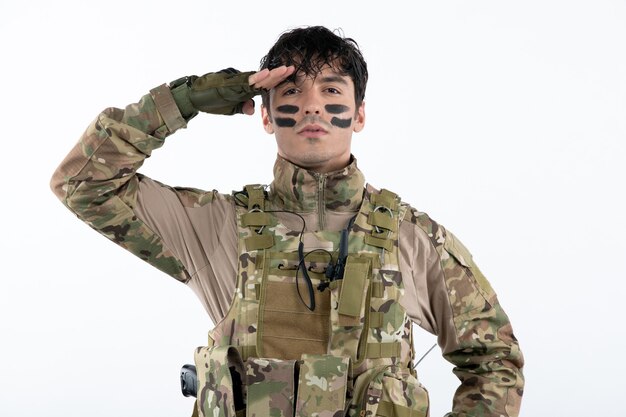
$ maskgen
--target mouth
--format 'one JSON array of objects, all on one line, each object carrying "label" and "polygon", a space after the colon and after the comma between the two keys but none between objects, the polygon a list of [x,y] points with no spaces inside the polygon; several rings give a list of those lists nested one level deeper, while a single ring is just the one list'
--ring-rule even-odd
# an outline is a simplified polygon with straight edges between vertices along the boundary
[{"label": "mouth", "polygon": [[328,133],[325,129],[320,126],[316,124],[310,124],[305,126],[297,132],[299,135],[303,135],[309,137],[319,137],[324,135]]}]

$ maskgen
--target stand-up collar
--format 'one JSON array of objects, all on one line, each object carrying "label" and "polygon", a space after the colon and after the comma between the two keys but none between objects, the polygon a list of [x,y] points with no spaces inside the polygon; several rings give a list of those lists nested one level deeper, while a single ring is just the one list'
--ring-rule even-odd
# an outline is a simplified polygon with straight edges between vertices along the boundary
[{"label": "stand-up collar", "polygon": [[356,159],[352,155],[350,164],[341,170],[322,174],[299,167],[278,156],[274,166],[274,179],[271,185],[271,200],[278,199],[277,203],[283,206],[285,210],[300,212],[309,212],[317,210],[349,211],[353,212],[359,210],[362,200],[365,180],[363,174],[357,167]]}]

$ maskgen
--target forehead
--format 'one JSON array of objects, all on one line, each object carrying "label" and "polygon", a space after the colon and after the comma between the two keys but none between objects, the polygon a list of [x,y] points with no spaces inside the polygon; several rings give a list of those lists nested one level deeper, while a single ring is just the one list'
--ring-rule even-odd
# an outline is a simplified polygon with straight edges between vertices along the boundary
[{"label": "forehead", "polygon": [[324,66],[317,72],[312,74],[308,74],[302,71],[298,71],[277,86],[278,88],[282,85],[289,84],[301,85],[307,82],[316,83],[335,83],[353,87],[353,83],[352,79],[335,68],[330,66]]}]

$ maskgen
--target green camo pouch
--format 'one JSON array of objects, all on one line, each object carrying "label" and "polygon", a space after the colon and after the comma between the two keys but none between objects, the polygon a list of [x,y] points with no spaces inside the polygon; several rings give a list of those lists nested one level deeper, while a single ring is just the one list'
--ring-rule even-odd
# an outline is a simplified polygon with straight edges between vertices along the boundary
[{"label": "green camo pouch", "polygon": [[236,348],[229,346],[220,347],[215,346],[197,348],[194,355],[194,360],[196,365],[198,382],[197,403],[198,417],[234,417],[245,408],[245,387],[242,381],[245,376],[243,364],[239,353]]}]

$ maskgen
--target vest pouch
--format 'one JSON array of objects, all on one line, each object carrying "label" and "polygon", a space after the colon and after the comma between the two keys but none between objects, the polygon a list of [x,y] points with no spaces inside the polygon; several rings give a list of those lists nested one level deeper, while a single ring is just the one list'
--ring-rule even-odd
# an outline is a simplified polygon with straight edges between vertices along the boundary
[{"label": "vest pouch", "polygon": [[304,355],[301,359],[298,381],[296,408],[296,417],[311,417],[344,415],[346,399],[349,383],[348,375],[350,374],[350,357],[337,357],[330,355]]},{"label": "vest pouch", "polygon": [[237,349],[231,346],[214,346],[197,348],[194,355],[194,360],[196,365],[198,381],[197,402],[198,417],[232,416],[243,417],[245,406],[245,387],[243,383],[245,376],[243,363]]},{"label": "vest pouch", "polygon": [[429,400],[427,391],[408,370],[396,373],[390,371],[392,367],[383,367],[368,370],[357,378],[355,388],[355,397],[351,406],[349,416],[401,417],[429,417]]},{"label": "vest pouch", "polygon": [[363,352],[359,351],[359,342],[364,333],[367,312],[369,305],[371,273],[372,267],[370,258],[350,255],[347,259],[343,279],[334,281],[330,283],[331,297],[331,315],[332,331],[331,344],[329,352],[335,356],[344,357],[349,357],[355,362],[362,356]]},{"label": "vest pouch", "polygon": [[294,397],[295,391],[294,382],[297,369],[297,361],[259,358],[249,358],[246,362],[247,388],[247,417],[294,417]]}]

